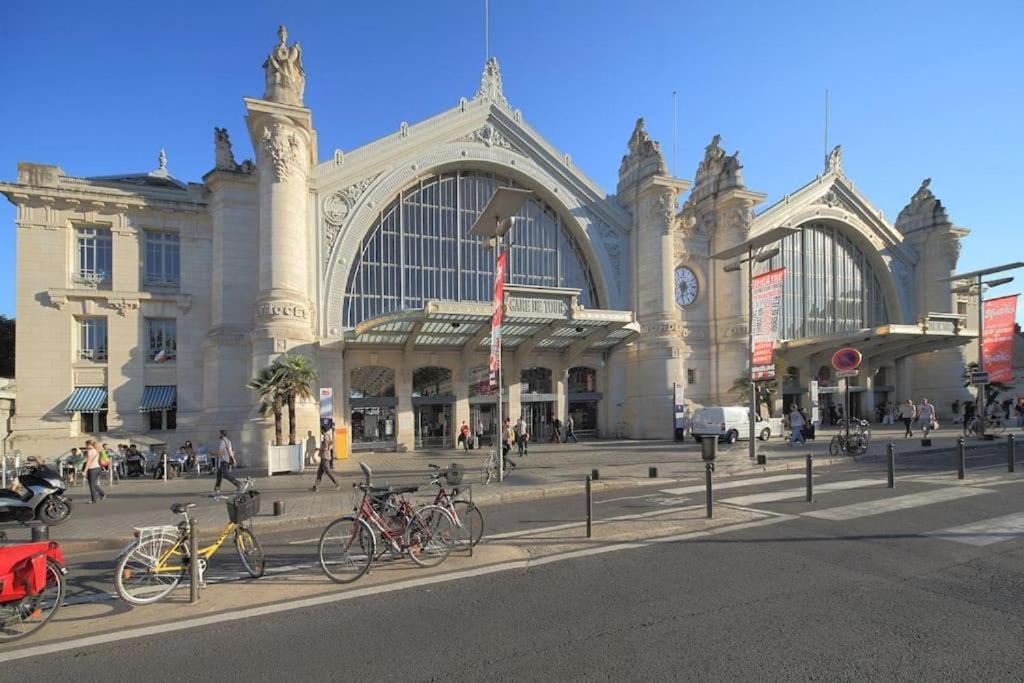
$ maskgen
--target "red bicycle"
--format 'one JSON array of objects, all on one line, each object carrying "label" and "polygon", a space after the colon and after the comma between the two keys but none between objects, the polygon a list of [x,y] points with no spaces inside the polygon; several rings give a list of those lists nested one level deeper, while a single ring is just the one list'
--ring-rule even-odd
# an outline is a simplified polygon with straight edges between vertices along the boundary
[{"label": "red bicycle", "polygon": [[[460,498],[460,488],[464,475],[464,467],[453,462],[447,469],[434,464],[427,464],[434,471],[426,477],[431,483],[439,488],[433,504],[448,511],[455,525],[458,542],[464,543],[468,540],[471,546],[477,546],[483,534],[484,522],[482,512],[472,501]],[[446,489],[446,485],[452,487],[450,492]]]},{"label": "red bicycle", "polygon": [[66,587],[64,577],[66,573],[62,551],[56,542],[47,541],[0,546],[0,642],[8,642],[25,637],[39,629],[54,617],[64,600]]},{"label": "red bicycle", "polygon": [[340,517],[329,524],[322,533],[318,548],[318,557],[322,572],[335,583],[350,583],[362,576],[373,561],[388,553],[396,557],[407,556],[420,566],[429,567],[438,565],[449,556],[455,541],[454,524],[448,510],[436,505],[429,505],[414,509],[404,495],[418,491],[418,486],[392,487],[376,487],[372,485],[370,468],[360,462],[365,478],[365,484],[354,484],[363,494],[355,510],[356,514]]}]

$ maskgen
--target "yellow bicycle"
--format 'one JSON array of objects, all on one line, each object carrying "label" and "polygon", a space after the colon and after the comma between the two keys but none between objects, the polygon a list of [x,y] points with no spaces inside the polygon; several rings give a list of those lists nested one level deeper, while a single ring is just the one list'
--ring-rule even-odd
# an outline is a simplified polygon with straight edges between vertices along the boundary
[{"label": "yellow bicycle", "polygon": [[[153,604],[165,598],[178,586],[190,570],[189,543],[195,524],[188,512],[196,503],[175,503],[170,510],[185,518],[179,524],[135,529],[136,539],[124,549],[119,557],[115,582],[117,591],[121,598],[134,605]],[[200,585],[205,585],[204,575],[209,560],[233,532],[235,545],[240,561],[252,578],[260,578],[265,572],[265,557],[248,521],[259,511],[259,492],[244,491],[236,496],[215,496],[227,503],[229,521],[213,543],[198,550]]]}]

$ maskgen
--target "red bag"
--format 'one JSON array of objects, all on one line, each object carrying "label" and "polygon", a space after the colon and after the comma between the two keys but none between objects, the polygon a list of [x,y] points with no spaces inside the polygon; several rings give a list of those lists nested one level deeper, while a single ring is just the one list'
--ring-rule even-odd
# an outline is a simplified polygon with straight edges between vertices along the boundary
[{"label": "red bag", "polygon": [[45,588],[47,577],[46,561],[48,557],[63,565],[63,556],[59,545],[53,541],[0,546],[0,604],[22,599],[27,594],[37,594]]}]

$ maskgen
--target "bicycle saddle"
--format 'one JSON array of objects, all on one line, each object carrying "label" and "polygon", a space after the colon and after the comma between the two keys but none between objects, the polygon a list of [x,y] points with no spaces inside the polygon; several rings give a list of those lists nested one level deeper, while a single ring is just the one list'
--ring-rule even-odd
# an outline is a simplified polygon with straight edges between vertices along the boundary
[{"label": "bicycle saddle", "polygon": [[198,504],[194,503],[181,504],[183,503],[176,503],[171,506],[171,511],[176,514],[183,514],[194,507]]}]

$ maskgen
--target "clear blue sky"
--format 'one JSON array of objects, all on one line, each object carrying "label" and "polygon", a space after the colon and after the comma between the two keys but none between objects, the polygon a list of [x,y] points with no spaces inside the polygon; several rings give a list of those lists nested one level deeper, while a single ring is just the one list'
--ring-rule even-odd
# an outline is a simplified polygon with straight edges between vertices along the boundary
[{"label": "clear blue sky", "polygon": [[[822,166],[823,90],[831,92],[831,142],[843,144],[846,173],[892,221],[925,176],[957,224],[973,229],[962,250],[961,271],[1024,258],[1020,213],[1021,161],[1024,157],[1024,59],[1020,44],[1024,2],[708,2],[491,0],[491,51],[500,60],[507,97],[543,135],[608,191],[614,191],[618,165],[636,117],[643,116],[672,163],[672,90],[678,90],[678,175],[691,179],[710,136],[720,133],[728,153],[739,149],[748,187],[768,193],[770,202],[813,178]],[[482,0],[435,0],[431,2],[25,2],[6,2],[0,27],[0,63],[4,63],[4,106],[0,107],[0,179],[14,180],[19,159],[58,164],[69,174],[86,176],[153,170],[159,148],[166,147],[172,174],[197,182],[213,163],[212,127],[228,126],[239,158],[252,155],[244,130],[242,97],[263,94],[262,62],[274,43],[279,22],[301,43],[307,76],[306,103],[312,110],[323,159],[335,148],[350,149],[448,108],[475,91],[484,58]],[[14,211],[5,200],[0,207],[0,313],[14,315]],[[1023,273],[999,293],[1022,292]]]}]

